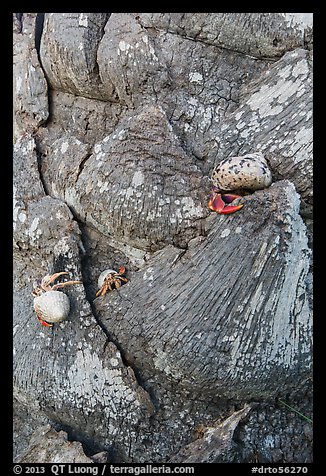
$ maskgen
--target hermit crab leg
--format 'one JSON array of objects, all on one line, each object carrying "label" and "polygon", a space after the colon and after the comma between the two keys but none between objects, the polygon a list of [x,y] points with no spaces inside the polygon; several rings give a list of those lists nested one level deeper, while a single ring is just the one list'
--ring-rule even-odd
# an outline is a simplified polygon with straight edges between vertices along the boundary
[{"label": "hermit crab leg", "polygon": [[51,283],[55,281],[59,276],[64,275],[69,275],[69,272],[57,272],[50,276],[48,283],[50,284]]},{"label": "hermit crab leg", "polygon": [[66,275],[70,274],[67,272],[57,272],[59,273],[55,273],[52,275],[47,275],[43,278],[41,282],[41,286],[44,291],[48,291],[52,289],[52,284],[59,276],[67,274]]},{"label": "hermit crab leg", "polygon": [[96,296],[96,297],[101,296],[102,296],[106,293],[107,289],[106,285],[105,284],[97,291]]},{"label": "hermit crab leg", "polygon": [[82,284],[82,281],[69,281],[65,282],[56,284],[52,287],[52,290],[57,290],[62,288],[66,286],[77,284]]},{"label": "hermit crab leg", "polygon": [[57,278],[63,275],[69,275],[69,272],[57,272],[50,276],[47,276],[43,281],[43,288],[46,290],[55,290],[60,289],[68,285],[78,284],[82,284],[82,282],[80,281],[67,281],[62,283],[58,283],[52,286],[51,285]]},{"label": "hermit crab leg", "polygon": [[55,273],[52,275],[47,275],[42,279],[41,283],[41,287],[43,291],[49,291],[53,289],[52,284],[58,277],[65,274],[70,274],[67,272],[57,272],[59,273]]},{"label": "hermit crab leg", "polygon": [[100,296],[104,296],[109,288],[110,291],[113,291],[113,289],[111,285],[111,283],[107,283],[105,281],[103,285],[100,289],[96,294],[96,297]]}]

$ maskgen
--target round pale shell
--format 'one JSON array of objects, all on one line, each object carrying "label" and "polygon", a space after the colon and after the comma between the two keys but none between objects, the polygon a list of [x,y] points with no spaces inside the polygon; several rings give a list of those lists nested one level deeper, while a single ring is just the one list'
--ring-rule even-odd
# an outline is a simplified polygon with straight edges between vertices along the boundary
[{"label": "round pale shell", "polygon": [[265,188],[271,185],[272,179],[272,174],[264,157],[260,152],[243,156],[235,157],[231,157],[222,161],[217,165],[212,174],[212,178],[213,184],[221,190],[228,191],[240,189],[257,190]]},{"label": "round pale shell", "polygon": [[51,323],[57,323],[62,321],[66,319],[69,313],[70,309],[70,304],[68,296],[64,293],[59,291],[47,291],[40,296],[34,297],[34,308],[39,317],[45,321]]},{"label": "round pale shell", "polygon": [[119,273],[115,270],[111,269],[106,269],[108,270],[104,270],[100,275],[98,279],[98,287],[99,289],[103,286],[105,279],[109,274],[114,273]]}]

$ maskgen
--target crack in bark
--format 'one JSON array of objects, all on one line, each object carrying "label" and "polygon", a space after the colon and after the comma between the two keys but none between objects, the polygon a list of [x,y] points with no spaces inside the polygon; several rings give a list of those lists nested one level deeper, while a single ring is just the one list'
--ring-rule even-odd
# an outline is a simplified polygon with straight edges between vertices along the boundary
[{"label": "crack in bark", "polygon": [[[279,60],[285,53],[280,53],[280,55],[273,57],[263,56],[259,56],[252,54],[245,53],[239,50],[220,45],[216,45],[215,43],[208,40],[199,39],[184,35],[178,32],[168,28],[163,28],[155,27],[155,30],[159,32],[163,32],[182,37],[182,38],[197,43],[195,42],[201,43],[207,46],[212,46],[216,48],[230,52],[236,53],[243,56],[254,59],[273,63]],[[141,25],[144,29],[149,30],[153,29],[153,27],[145,26],[146,25]]]},{"label": "crack in bark", "polygon": [[[157,411],[157,406],[156,399],[151,390],[148,389],[140,375],[138,368],[127,359],[124,351],[120,343],[115,339],[111,336],[109,332],[105,326],[98,317],[98,314],[95,307],[94,302],[89,299],[85,289],[85,298],[89,304],[93,316],[97,324],[101,329],[107,338],[105,345],[106,346],[111,342],[116,346],[120,354],[122,361],[126,368],[130,367],[134,373],[135,379],[138,385],[145,391],[154,407]],[[70,210],[76,222],[81,233],[80,238],[84,248],[85,249],[87,248],[84,246],[83,237],[83,230],[80,228],[78,219],[74,213],[67,204],[66,204]],[[82,275],[84,274],[85,270],[84,271],[85,266],[80,258],[80,267]],[[124,296],[124,301],[130,302],[130,307],[134,306],[132,302],[128,297]],[[116,290],[118,294],[118,296],[120,291]],[[87,156],[84,161],[87,160]]]},{"label": "crack in bark", "polygon": [[41,65],[40,52],[40,48],[41,40],[43,32],[44,24],[44,13],[37,13],[37,14],[35,22],[35,49],[36,49],[40,65]]},{"label": "crack in bark", "polygon": [[[40,141],[37,135],[37,130],[32,136],[34,140],[36,156],[37,158],[37,164],[39,177],[45,196],[51,196],[44,180],[41,168],[42,168],[42,153],[40,149]],[[54,198],[56,197],[51,197]]]},{"label": "crack in bark", "polygon": [[[133,371],[137,382],[148,394],[151,401],[155,407],[152,397],[144,386],[140,378],[138,369],[131,365],[127,360],[119,342],[118,342],[111,338],[110,334],[102,323],[98,318],[96,310],[92,301],[87,298],[87,294],[85,289],[85,300],[89,303],[92,313],[93,317],[108,339],[107,344],[111,342],[116,346],[120,353],[122,361],[126,367],[130,367]],[[69,209],[74,219],[77,224],[80,231],[80,239],[82,243],[84,250],[85,248],[83,238],[83,231],[79,225],[80,222],[73,210],[65,201],[51,195],[48,190],[45,184],[41,169],[41,154],[39,148],[39,142],[35,136],[35,143],[39,176],[40,180],[42,184],[45,195],[54,198],[63,202]],[[87,154],[80,164],[79,168],[78,177],[83,169],[86,162],[92,154]],[[81,255],[79,263],[82,275],[84,266],[82,262]],[[126,298],[124,299],[130,302],[132,307],[131,301]]]},{"label": "crack in bark", "polygon": [[18,26],[18,33],[22,33],[23,27],[23,13],[15,13],[15,17],[17,21],[16,23]]},{"label": "crack in bark", "polygon": [[88,159],[93,155],[92,153],[88,153],[81,161],[78,168],[77,176],[75,182],[76,184],[78,180],[80,175],[82,172]]},{"label": "crack in bark", "polygon": [[99,73],[100,69],[98,61],[98,50],[101,42],[105,34],[105,28],[111,15],[111,13],[107,13],[105,22],[101,28],[101,36],[98,41],[96,48],[95,57],[95,64],[93,72],[96,78],[100,83],[101,81]]}]

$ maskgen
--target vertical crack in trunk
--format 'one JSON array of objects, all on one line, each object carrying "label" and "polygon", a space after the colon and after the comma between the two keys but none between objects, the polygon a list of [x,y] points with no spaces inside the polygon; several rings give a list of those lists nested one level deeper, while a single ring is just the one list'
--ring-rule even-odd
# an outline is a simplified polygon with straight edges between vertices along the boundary
[{"label": "vertical crack in trunk", "polygon": [[37,52],[39,61],[41,65],[40,53],[40,49],[41,39],[43,31],[44,21],[44,13],[37,13],[35,24],[35,48]]}]

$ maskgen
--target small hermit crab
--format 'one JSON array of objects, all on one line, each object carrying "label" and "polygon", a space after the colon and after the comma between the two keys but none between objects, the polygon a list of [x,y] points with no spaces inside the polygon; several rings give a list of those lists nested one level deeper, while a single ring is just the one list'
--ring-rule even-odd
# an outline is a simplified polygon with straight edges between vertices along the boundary
[{"label": "small hermit crab", "polygon": [[236,199],[240,199],[242,196],[227,192],[236,190],[248,192],[263,189],[271,185],[272,179],[272,175],[265,158],[261,153],[253,153],[242,156],[232,157],[222,160],[214,169],[211,177],[214,186],[208,206],[211,210],[221,214],[227,214],[235,212],[242,208],[244,204],[232,204]]},{"label": "small hermit crab", "polygon": [[98,287],[99,289],[96,294],[96,297],[100,296],[104,296],[108,291],[108,290],[113,291],[113,289],[119,289],[123,284],[128,282],[128,279],[124,275],[126,270],[124,266],[120,266],[119,272],[112,269],[107,269],[101,273],[98,279]]},{"label": "small hermit crab", "polygon": [[47,327],[52,327],[54,323],[59,323],[66,319],[70,310],[70,302],[68,296],[64,293],[57,290],[70,285],[78,284],[82,284],[82,281],[69,281],[53,284],[56,279],[63,275],[69,275],[69,272],[59,272],[52,275],[46,275],[42,280],[38,281],[32,292],[34,299],[34,309],[41,324]]}]

